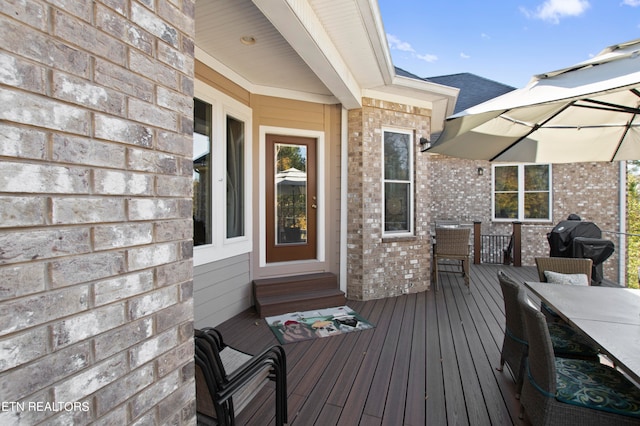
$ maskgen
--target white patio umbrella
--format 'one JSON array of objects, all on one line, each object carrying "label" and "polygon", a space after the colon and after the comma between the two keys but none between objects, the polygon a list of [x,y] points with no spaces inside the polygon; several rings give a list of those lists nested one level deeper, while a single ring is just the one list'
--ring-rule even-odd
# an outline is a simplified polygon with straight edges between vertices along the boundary
[{"label": "white patio umbrella", "polygon": [[461,158],[508,162],[565,163],[640,159],[640,39],[608,47],[591,59],[564,69],[535,76],[525,87],[495,98],[456,114],[447,118],[443,132],[427,151]]},{"label": "white patio umbrella", "polygon": [[289,168],[276,174],[276,182],[278,186],[282,187],[286,187],[305,186],[307,183],[307,176],[306,172],[305,172],[293,167]]}]

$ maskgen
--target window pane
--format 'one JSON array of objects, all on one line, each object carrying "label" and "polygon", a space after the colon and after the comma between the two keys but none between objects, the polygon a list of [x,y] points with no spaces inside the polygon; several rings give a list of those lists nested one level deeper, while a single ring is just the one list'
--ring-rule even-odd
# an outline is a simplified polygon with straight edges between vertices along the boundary
[{"label": "window pane", "polygon": [[410,185],[403,183],[387,183],[385,185],[385,231],[409,231],[409,195]]},{"label": "window pane", "polygon": [[303,145],[275,144],[276,166],[275,174],[276,184],[276,236],[276,244],[298,244],[307,242],[307,147]]},{"label": "window pane", "polygon": [[400,180],[409,181],[410,135],[405,133],[384,132],[384,159],[385,171],[384,180]]},{"label": "window pane", "polygon": [[244,123],[231,117],[227,117],[227,208],[227,238],[244,236],[244,179],[245,175],[244,164]]},{"label": "window pane", "polygon": [[207,244],[211,244],[212,233],[211,228],[211,142],[212,126],[211,105],[195,98],[194,102],[193,173],[193,215],[194,233],[193,240],[195,246]]},{"label": "window pane", "polygon": [[509,193],[495,193],[495,218],[501,218],[518,219],[518,193],[507,192]]},{"label": "window pane", "polygon": [[531,192],[529,193],[525,193],[524,200],[525,205],[524,209],[525,219],[550,219],[549,210],[549,192]]},{"label": "window pane", "polygon": [[524,167],[525,171],[525,191],[549,191],[549,165],[527,165]]},{"label": "window pane", "polygon": [[518,191],[518,166],[501,166],[499,167],[495,167],[495,191]]}]

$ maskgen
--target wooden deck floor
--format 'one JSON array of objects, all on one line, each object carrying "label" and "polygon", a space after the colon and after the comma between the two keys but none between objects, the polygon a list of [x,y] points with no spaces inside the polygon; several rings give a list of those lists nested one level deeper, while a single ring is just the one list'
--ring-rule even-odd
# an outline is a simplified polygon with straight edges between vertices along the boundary
[{"label": "wooden deck floor", "polygon": [[[504,308],[496,275],[499,265],[471,265],[471,292],[467,291],[462,279],[458,274],[441,274],[439,290],[367,302],[347,301],[348,305],[376,325],[375,329],[287,345],[289,425],[415,425],[500,425],[523,424],[518,418],[519,404],[514,397],[514,383],[507,368],[503,373],[495,370],[499,362],[504,323]],[[250,310],[218,326],[228,344],[253,353],[278,342],[262,319]],[[238,424],[265,426],[274,423],[274,394],[267,389],[238,418]],[[532,267],[506,267],[513,276],[523,280],[536,280],[537,274]]]}]

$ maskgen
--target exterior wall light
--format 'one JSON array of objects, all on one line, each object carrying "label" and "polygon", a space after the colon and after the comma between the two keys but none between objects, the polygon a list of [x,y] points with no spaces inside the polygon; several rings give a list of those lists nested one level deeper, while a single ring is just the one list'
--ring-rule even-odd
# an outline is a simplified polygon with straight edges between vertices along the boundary
[{"label": "exterior wall light", "polygon": [[478,176],[482,176],[484,173],[484,169],[482,167],[478,167],[477,170],[477,172]]}]

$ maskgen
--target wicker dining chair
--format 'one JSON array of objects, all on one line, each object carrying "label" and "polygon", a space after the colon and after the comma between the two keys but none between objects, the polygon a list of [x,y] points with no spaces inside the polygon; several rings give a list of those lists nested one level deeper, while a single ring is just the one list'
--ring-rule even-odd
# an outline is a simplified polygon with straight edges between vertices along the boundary
[{"label": "wicker dining chair", "polygon": [[527,301],[523,299],[520,303],[524,318],[529,344],[526,375],[520,399],[522,409],[520,417],[526,416],[532,425],[591,425],[596,426],[611,425],[619,426],[640,424],[640,389],[614,368],[592,361],[555,357],[545,316]]},{"label": "wicker dining chair", "polygon": [[[470,288],[470,246],[469,242],[470,232],[470,228],[451,228],[437,227],[435,230],[435,242],[433,245],[432,270],[432,282],[434,283],[436,292],[438,289],[438,277],[440,272],[453,272],[462,274],[467,288]],[[459,266],[459,269],[455,270],[444,269],[440,270],[439,267],[443,265],[442,260],[452,260],[455,262],[454,266]]]},{"label": "wicker dining chair", "polygon": [[591,284],[592,266],[593,263],[591,259],[583,258],[544,257],[537,257],[535,260],[540,281],[543,282],[548,282],[544,272],[549,271],[565,274],[586,274],[589,285]]},{"label": "wicker dining chair", "polygon": [[[502,372],[506,362],[516,383],[516,397],[519,397],[523,383],[525,362],[528,350],[528,342],[520,304],[527,299],[525,287],[500,269],[497,274],[503,297],[505,309],[505,334],[501,351],[500,364],[496,369]],[[555,355],[567,358],[587,359],[595,362],[599,360],[597,348],[593,347],[587,339],[567,325],[556,323],[549,323],[548,327]]]},{"label": "wicker dining chair", "polygon": [[[549,282],[546,272],[552,272],[565,275],[586,275],[586,285],[591,285],[592,267],[593,263],[591,259],[583,258],[544,257],[543,257],[536,257],[535,261],[540,282]],[[543,303],[542,310],[548,321],[561,321],[561,318],[553,310]]]},{"label": "wicker dining chair", "polygon": [[235,418],[270,380],[275,382],[275,425],[280,426],[287,423],[287,410],[286,355],[282,346],[271,346],[257,355],[250,355],[226,345],[220,333],[211,327],[195,331],[195,367],[196,389],[196,408],[199,425],[235,425]]}]

